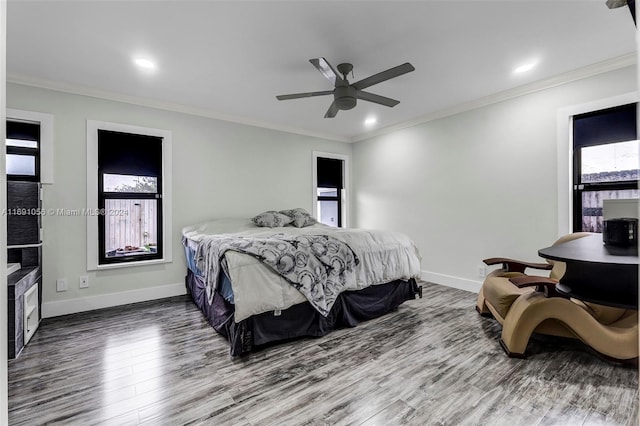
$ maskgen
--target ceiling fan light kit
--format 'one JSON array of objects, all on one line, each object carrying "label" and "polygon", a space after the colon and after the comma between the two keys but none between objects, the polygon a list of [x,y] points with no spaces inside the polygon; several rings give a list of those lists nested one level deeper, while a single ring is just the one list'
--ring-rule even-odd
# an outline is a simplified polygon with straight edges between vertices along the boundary
[{"label": "ceiling fan light kit", "polygon": [[334,102],[336,102],[339,110],[347,110],[351,109],[355,107],[357,102],[356,103],[357,90],[351,86],[340,86],[335,88],[334,93]]},{"label": "ceiling fan light kit", "polygon": [[321,96],[333,94],[334,100],[325,114],[324,118],[334,118],[339,110],[348,110],[354,108],[357,104],[357,98],[370,102],[391,107],[397,105],[399,101],[389,98],[371,93],[361,90],[368,87],[399,76],[415,70],[415,68],[408,62],[373,75],[350,85],[346,77],[353,70],[353,65],[349,63],[342,63],[337,66],[337,72],[325,58],[321,57],[308,60],[334,85],[334,90],[330,91],[321,91],[300,93],[275,96],[279,100],[286,100],[317,96]]}]

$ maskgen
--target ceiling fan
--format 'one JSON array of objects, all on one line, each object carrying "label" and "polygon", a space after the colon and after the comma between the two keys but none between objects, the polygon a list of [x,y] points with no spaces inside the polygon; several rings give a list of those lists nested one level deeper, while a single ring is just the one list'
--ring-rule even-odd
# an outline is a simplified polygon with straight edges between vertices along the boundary
[{"label": "ceiling fan", "polygon": [[637,26],[636,21],[635,0],[607,0],[606,3],[609,9],[613,9],[625,6],[628,6],[630,12],[632,16],[634,22]]},{"label": "ceiling fan", "polygon": [[363,89],[382,82],[399,76],[415,70],[415,68],[408,62],[373,75],[352,84],[348,83],[347,76],[352,70],[353,66],[349,63],[342,63],[337,66],[338,73],[325,58],[321,57],[308,60],[335,86],[333,90],[310,92],[275,96],[279,100],[283,100],[296,99],[317,96],[334,95],[334,100],[324,116],[326,118],[332,118],[336,116],[339,110],[348,110],[355,107],[358,99],[359,99],[391,107],[397,105],[400,101],[363,91]]}]

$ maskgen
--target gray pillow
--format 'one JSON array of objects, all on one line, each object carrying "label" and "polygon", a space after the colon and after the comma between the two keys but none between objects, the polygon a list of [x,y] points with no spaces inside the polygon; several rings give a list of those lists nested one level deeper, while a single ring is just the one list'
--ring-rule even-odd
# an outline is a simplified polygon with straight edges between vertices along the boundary
[{"label": "gray pillow", "polygon": [[301,208],[294,208],[296,209],[284,210],[279,212],[289,217],[292,221],[292,225],[299,228],[309,226],[317,223],[316,219],[311,216],[308,212]]},{"label": "gray pillow", "polygon": [[287,215],[274,211],[268,211],[261,213],[251,219],[257,226],[274,228],[272,227],[282,227],[292,222],[294,218],[292,218]]}]

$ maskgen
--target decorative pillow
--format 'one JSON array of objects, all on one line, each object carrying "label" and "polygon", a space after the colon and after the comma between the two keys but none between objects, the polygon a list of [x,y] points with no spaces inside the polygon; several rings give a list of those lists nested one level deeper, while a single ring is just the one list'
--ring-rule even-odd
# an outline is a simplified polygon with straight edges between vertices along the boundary
[{"label": "decorative pillow", "polygon": [[294,208],[296,209],[283,210],[279,212],[289,217],[292,221],[292,225],[299,228],[309,226],[317,223],[316,219],[311,216],[308,212],[301,208]]},{"label": "decorative pillow", "polygon": [[266,211],[252,218],[252,220],[257,226],[274,228],[272,227],[282,227],[292,222],[294,218],[292,218],[287,215],[274,211]]}]

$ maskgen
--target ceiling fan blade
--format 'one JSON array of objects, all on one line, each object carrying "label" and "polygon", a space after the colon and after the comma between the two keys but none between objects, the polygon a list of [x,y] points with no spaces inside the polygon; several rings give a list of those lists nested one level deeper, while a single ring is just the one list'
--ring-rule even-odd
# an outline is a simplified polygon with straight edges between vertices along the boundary
[{"label": "ceiling fan blade", "polygon": [[333,94],[333,91],[317,91],[315,92],[311,92],[292,94],[285,95],[281,95],[275,96],[279,100],[286,100],[304,98],[309,97],[329,95]]},{"label": "ceiling fan blade", "polygon": [[399,101],[386,97],[378,95],[363,91],[358,91],[356,96],[359,99],[383,105],[390,107],[393,107],[399,103]]},{"label": "ceiling fan blade", "polygon": [[606,3],[607,7],[610,9],[618,8],[619,7],[626,6],[627,4],[627,0],[607,0]]},{"label": "ceiling fan blade", "polygon": [[369,77],[352,84],[352,86],[359,90],[364,89],[368,87],[382,82],[387,80],[407,73],[416,70],[410,63],[404,63],[404,64],[397,66],[373,75]]},{"label": "ceiling fan blade", "polygon": [[332,118],[336,116],[339,110],[337,104],[334,99],[334,101],[333,102],[327,111],[324,117],[325,118]]},{"label": "ceiling fan blade", "polygon": [[308,60],[336,87],[336,83],[341,84],[343,83],[343,79],[340,76],[335,70],[328,62],[325,58],[321,57]]}]

